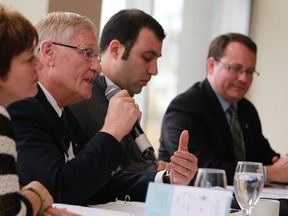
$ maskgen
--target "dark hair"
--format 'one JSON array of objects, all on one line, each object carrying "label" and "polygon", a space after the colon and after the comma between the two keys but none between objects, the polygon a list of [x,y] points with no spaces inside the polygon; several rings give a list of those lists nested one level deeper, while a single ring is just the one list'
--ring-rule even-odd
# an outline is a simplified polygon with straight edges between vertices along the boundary
[{"label": "dark hair", "polygon": [[121,10],[112,16],[106,24],[103,29],[100,41],[100,49],[103,53],[108,47],[111,41],[115,39],[119,40],[125,47],[125,51],[122,57],[125,61],[128,57],[131,49],[132,49],[141,29],[146,28],[154,32],[158,39],[162,42],[165,37],[165,33],[162,27],[153,17],[146,13],[140,10],[136,9],[125,9]]},{"label": "dark hair", "polygon": [[23,52],[30,49],[38,43],[38,37],[37,32],[33,25],[26,18],[16,11],[11,10],[4,7],[4,6],[0,5],[0,65],[0,77],[4,80],[7,76],[7,74],[10,67],[11,61],[14,56],[18,55]]},{"label": "dark hair", "polygon": [[248,37],[244,35],[237,33],[229,33],[227,34],[221,35],[217,37],[210,43],[209,50],[207,58],[212,57],[217,61],[218,61],[223,57],[225,53],[224,53],[226,48],[230,42],[238,42],[244,45],[255,53],[256,56],[257,52],[257,45]]}]

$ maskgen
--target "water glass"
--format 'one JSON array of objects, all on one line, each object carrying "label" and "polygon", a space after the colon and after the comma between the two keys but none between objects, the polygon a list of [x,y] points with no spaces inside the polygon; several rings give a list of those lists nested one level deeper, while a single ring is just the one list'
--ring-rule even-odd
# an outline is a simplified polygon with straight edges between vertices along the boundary
[{"label": "water glass", "polygon": [[220,169],[204,168],[200,168],[199,167],[194,185],[194,186],[199,187],[210,188],[212,187],[217,188],[221,187],[220,188],[226,189],[227,185],[226,173],[225,170]]},{"label": "water glass", "polygon": [[264,183],[263,167],[262,163],[254,162],[243,161],[239,161],[237,165],[234,177],[234,188],[235,196],[239,205],[243,211],[243,215],[248,216],[250,216],[252,210],[254,206],[257,202],[263,189]]}]

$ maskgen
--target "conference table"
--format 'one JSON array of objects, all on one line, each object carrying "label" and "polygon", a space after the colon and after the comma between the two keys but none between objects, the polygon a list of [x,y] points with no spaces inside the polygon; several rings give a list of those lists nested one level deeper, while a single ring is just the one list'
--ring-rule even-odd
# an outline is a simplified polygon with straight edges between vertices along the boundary
[{"label": "conference table", "polygon": [[[145,203],[141,202],[127,201],[118,200],[114,202],[105,203],[107,204],[94,205],[87,207],[80,206],[55,203],[54,207],[65,208],[71,211],[79,214],[85,216],[99,215],[104,216],[145,216]],[[265,186],[259,198],[275,199],[280,201],[280,211],[279,216],[288,216],[288,186],[274,185],[268,185],[270,186]],[[239,207],[234,197],[231,206],[231,210]],[[242,215],[239,213],[235,212],[228,215],[233,216]],[[227,189],[229,191],[234,191],[233,186],[228,186]]]}]

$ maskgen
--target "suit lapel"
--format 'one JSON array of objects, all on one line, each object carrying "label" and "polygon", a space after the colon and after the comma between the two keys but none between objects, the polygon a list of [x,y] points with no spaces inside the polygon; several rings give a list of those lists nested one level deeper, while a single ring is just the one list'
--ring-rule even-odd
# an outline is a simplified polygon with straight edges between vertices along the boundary
[{"label": "suit lapel", "polygon": [[36,96],[35,97],[37,103],[40,109],[42,109],[43,115],[40,117],[42,118],[41,121],[45,122],[45,123],[53,135],[53,139],[54,139],[58,146],[57,146],[62,152],[63,150],[61,140],[63,136],[63,132],[62,130],[60,118],[55,110],[49,102],[46,97],[44,93],[40,87],[38,85],[38,92]]},{"label": "suit lapel", "polygon": [[232,138],[228,123],[226,119],[225,113],[224,113],[221,105],[215,93],[209,83],[207,79],[201,84],[203,84],[203,88],[205,95],[207,103],[208,108],[214,119],[216,124],[220,126],[219,129],[219,133],[220,131],[222,138],[223,136],[225,140],[223,144],[225,144],[225,148],[229,149],[229,153],[234,155],[233,145],[231,144],[232,142]]},{"label": "suit lapel", "polygon": [[[63,129],[62,128],[61,121],[57,113],[51,104],[50,104],[41,88],[38,85],[38,93],[36,96],[37,101],[42,109],[43,109],[43,112],[48,113],[47,115],[43,115],[44,121],[47,122],[47,125],[51,125],[50,129],[54,132],[52,132],[55,139],[55,143],[58,143],[58,146],[64,154],[64,150],[61,141],[64,135]],[[75,117],[68,108],[64,107],[65,112],[67,116],[67,119],[72,129],[73,137],[72,136],[73,150],[75,155],[82,149],[82,145],[78,145],[81,143],[82,137],[82,132],[79,128],[77,129],[76,129],[71,126],[75,125],[79,125]]]}]

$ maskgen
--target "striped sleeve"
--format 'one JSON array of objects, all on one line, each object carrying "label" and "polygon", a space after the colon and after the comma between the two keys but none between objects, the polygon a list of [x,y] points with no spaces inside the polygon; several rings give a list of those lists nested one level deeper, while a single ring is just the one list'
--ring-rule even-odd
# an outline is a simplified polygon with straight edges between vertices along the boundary
[{"label": "striped sleeve", "polygon": [[16,161],[17,157],[16,146],[15,142],[12,137],[12,130],[10,124],[10,117],[8,113],[4,107],[0,105],[0,215],[13,215],[24,216],[33,214],[32,210],[32,206],[30,202],[26,198],[20,194],[20,188],[19,181],[18,177],[16,173]]}]

